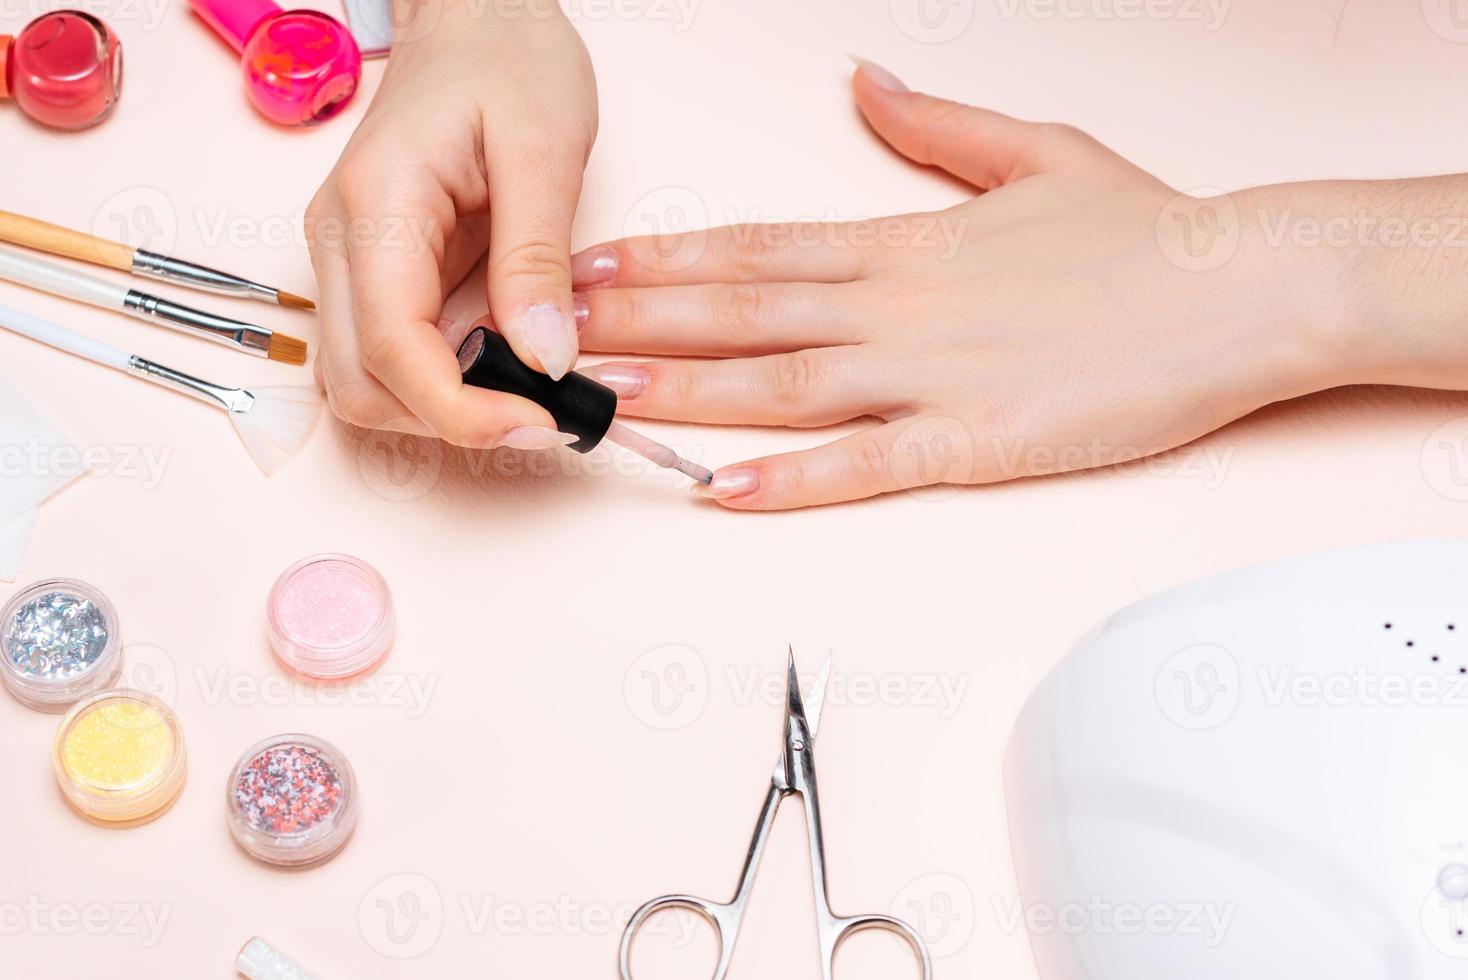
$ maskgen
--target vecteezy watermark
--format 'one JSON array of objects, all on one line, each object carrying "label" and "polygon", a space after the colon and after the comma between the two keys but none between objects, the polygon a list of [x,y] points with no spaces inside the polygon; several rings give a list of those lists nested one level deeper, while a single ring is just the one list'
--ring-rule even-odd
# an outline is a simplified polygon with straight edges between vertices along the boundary
[{"label": "vecteezy watermark", "polygon": [[1289,246],[1299,248],[1468,248],[1468,215],[1423,216],[1374,213],[1362,208],[1350,213],[1322,215],[1296,212],[1288,208],[1273,213],[1262,207],[1256,211],[1266,246],[1273,249]]},{"label": "vecteezy watermark", "polygon": [[1198,24],[1207,32],[1217,32],[1224,24],[1233,0],[996,0],[999,15],[1005,19],[1022,18],[1039,21],[1129,21],[1150,20]]},{"label": "vecteezy watermark", "polygon": [[1154,679],[1154,697],[1164,715],[1181,728],[1198,731],[1216,728],[1232,717],[1240,702],[1241,677],[1237,662],[1228,650],[1217,644],[1195,644],[1176,652],[1161,665]]},{"label": "vecteezy watermark", "polygon": [[442,933],[444,922],[442,897],[435,883],[423,874],[401,873],[380,880],[363,895],[358,908],[358,929],[368,946],[383,956],[396,959],[413,958],[427,952],[436,944]]},{"label": "vecteezy watermark", "polygon": [[1461,502],[1468,501],[1468,415],[1448,421],[1439,426],[1424,440],[1420,454],[1420,466],[1424,477],[1433,490],[1449,500]]},{"label": "vecteezy watermark", "polygon": [[[972,677],[966,674],[883,672],[875,674],[834,670],[828,676],[824,705],[907,707],[933,710],[945,721],[958,713],[968,691]],[[742,706],[758,702],[772,706],[782,705],[786,695],[786,676],[784,671],[769,671],[754,667],[739,668],[730,664],[725,669],[725,679],[733,695],[734,703]],[[798,678],[807,698],[814,687],[815,674]]]},{"label": "vecteezy watermark", "polygon": [[[378,881],[365,892],[358,906],[359,931],[371,949],[393,959],[413,958],[429,951],[450,926],[469,936],[599,936],[620,935],[636,910],[633,904],[583,900],[564,895],[543,899],[524,900],[484,893],[449,894],[447,902],[435,881],[423,874],[401,872]],[[703,925],[692,913],[660,915],[647,922],[642,934],[667,936],[677,948],[689,946]]]},{"label": "vecteezy watermark", "polygon": [[1237,250],[1241,236],[1239,211],[1232,197],[1215,188],[1203,187],[1181,193],[1169,200],[1159,213],[1155,225],[1156,239],[1165,258],[1178,268],[1191,272],[1211,272],[1227,264]]},{"label": "vecteezy watermark", "polygon": [[0,444],[0,480],[27,477],[42,479],[73,479],[84,475],[136,481],[146,490],[156,489],[161,484],[173,454],[173,447],[149,445],[95,445],[80,447],[67,444],[59,445],[35,438],[18,444]]},{"label": "vecteezy watermark", "polygon": [[721,223],[731,226],[731,243],[734,248],[754,253],[770,250],[808,248],[864,250],[876,248],[921,250],[940,260],[950,260],[958,254],[970,225],[968,215],[949,211],[872,218],[844,219],[832,209],[818,215],[790,218],[767,215],[761,209],[728,209]]},{"label": "vecteezy watermark", "polygon": [[890,908],[891,915],[908,923],[923,939],[932,958],[939,959],[955,955],[965,947],[974,933],[976,922],[976,906],[972,891],[964,880],[953,874],[940,872],[923,875],[904,886],[893,899]]},{"label": "vecteezy watermark", "polygon": [[707,666],[701,655],[691,647],[671,643],[646,651],[631,664],[624,676],[624,700],[636,718],[650,727],[661,730],[674,730],[683,728],[697,720],[707,705],[710,685]]},{"label": "vecteezy watermark", "polygon": [[407,674],[382,671],[337,682],[311,681],[279,674],[252,674],[239,672],[226,665],[210,668],[195,666],[193,678],[205,704],[329,707],[346,706],[396,710],[409,720],[421,719],[427,712],[438,687],[438,674]]},{"label": "vecteezy watermark", "polygon": [[992,905],[1000,930],[1012,934],[1024,929],[1032,936],[1059,934],[1070,936],[1146,935],[1179,937],[1199,940],[1205,948],[1215,948],[1224,941],[1235,911],[1234,905],[1203,902],[1114,902],[1094,895],[1086,900],[1052,904],[1026,901],[1016,896],[992,896]]},{"label": "vecteezy watermark", "polygon": [[1430,943],[1438,952],[1455,959],[1468,959],[1468,865],[1456,864],[1442,869],[1435,884],[1426,896],[1420,911],[1420,924]]},{"label": "vecteezy watermark", "polygon": [[58,10],[77,10],[112,24],[137,24],[143,32],[152,32],[160,26],[168,6],[168,0],[0,0],[0,17],[19,23],[26,23],[44,14]]},{"label": "vecteezy watermark", "polygon": [[1423,18],[1434,33],[1446,40],[1456,43],[1468,43],[1468,0],[1421,0],[1421,7]]},{"label": "vecteezy watermark", "polygon": [[1438,673],[1426,671],[1409,674],[1377,671],[1365,665],[1357,665],[1353,670],[1325,672],[1303,671],[1289,665],[1277,666],[1262,664],[1255,669],[1262,704],[1273,708],[1288,704],[1307,707],[1395,707],[1408,705],[1454,707],[1468,707],[1468,674],[1453,672]]},{"label": "vecteezy watermark", "polygon": [[48,901],[33,895],[19,901],[0,901],[0,936],[115,936],[138,940],[144,948],[153,949],[162,939],[173,911],[173,904],[125,901],[115,902]]},{"label": "vecteezy watermark", "polygon": [[1054,446],[1029,444],[1023,439],[1007,443],[997,438],[992,440],[992,449],[1000,472],[1005,479],[1067,472],[1105,466],[1120,466],[1150,475],[1196,480],[1207,489],[1216,489],[1224,483],[1234,455],[1234,447],[1203,443],[1174,448],[1160,447],[1146,448],[1110,445],[1098,437],[1083,445]]},{"label": "vecteezy watermark", "polygon": [[889,0],[889,10],[893,22],[905,36],[920,43],[937,44],[953,40],[966,31],[975,16],[976,0]]},{"label": "vecteezy watermark", "polygon": [[138,185],[120,190],[103,201],[94,212],[90,230],[94,236],[126,243],[136,248],[164,254],[172,251],[178,236],[178,214],[172,198],[159,188],[147,185]]}]

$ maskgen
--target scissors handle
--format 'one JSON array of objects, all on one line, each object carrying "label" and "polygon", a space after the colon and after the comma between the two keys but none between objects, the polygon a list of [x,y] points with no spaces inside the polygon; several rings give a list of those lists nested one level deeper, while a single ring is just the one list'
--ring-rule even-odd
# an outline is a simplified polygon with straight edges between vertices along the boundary
[{"label": "scissors handle", "polygon": [[878,930],[895,934],[904,940],[911,949],[920,966],[920,980],[931,980],[932,970],[930,954],[925,941],[908,923],[891,916],[879,914],[853,916],[828,916],[822,930],[822,963],[824,980],[833,980],[835,972],[835,957],[840,947],[850,936],[863,931]]},{"label": "scissors handle", "polygon": [[719,946],[718,961],[710,980],[723,980],[729,968],[738,934],[739,923],[742,907],[732,903],[716,903],[692,895],[666,895],[648,901],[634,913],[623,932],[619,954],[619,967],[621,980],[633,980],[630,965],[631,949],[634,938],[650,918],[664,911],[685,910],[698,914],[712,926]]}]

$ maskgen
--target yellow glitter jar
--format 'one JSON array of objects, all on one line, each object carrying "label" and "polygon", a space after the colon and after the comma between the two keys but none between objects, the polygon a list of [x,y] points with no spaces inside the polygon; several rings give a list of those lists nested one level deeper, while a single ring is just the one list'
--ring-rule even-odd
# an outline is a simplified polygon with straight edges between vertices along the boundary
[{"label": "yellow glitter jar", "polygon": [[139,691],[115,690],[98,693],[75,704],[61,722],[54,744],[54,767],[59,784],[69,803],[86,817],[110,823],[129,824],[143,822],[157,815],[175,799],[184,783],[186,754],[182,731],[173,712],[159,699]]}]

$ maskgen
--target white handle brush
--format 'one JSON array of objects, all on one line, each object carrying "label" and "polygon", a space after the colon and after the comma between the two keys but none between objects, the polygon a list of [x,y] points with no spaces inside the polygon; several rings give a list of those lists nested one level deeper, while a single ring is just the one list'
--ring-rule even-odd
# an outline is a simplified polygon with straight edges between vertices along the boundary
[{"label": "white handle brush", "polygon": [[245,389],[223,387],[168,368],[43,319],[0,305],[0,327],[69,353],[178,391],[225,410],[254,461],[267,475],[276,471],[305,444],[320,413],[321,399],[317,388],[306,386],[274,386]]},{"label": "white handle brush", "polygon": [[60,264],[39,259],[11,249],[0,248],[0,278],[106,309],[111,309],[143,319],[160,321],[163,325],[257,356],[295,365],[305,364],[308,350],[305,342],[270,329],[179,304],[155,295],[126,287]]}]

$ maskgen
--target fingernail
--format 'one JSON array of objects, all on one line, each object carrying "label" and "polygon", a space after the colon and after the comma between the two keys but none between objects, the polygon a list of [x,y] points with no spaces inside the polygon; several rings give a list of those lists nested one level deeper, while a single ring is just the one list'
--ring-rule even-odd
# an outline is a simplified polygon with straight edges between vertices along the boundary
[{"label": "fingernail", "polygon": [[887,91],[901,93],[911,91],[898,77],[888,70],[862,57],[853,54],[848,56],[868,78],[879,87]]},{"label": "fingernail", "polygon": [[589,321],[589,303],[583,298],[577,297],[573,299],[573,315],[577,328],[578,332],[583,331]]},{"label": "fingernail", "polygon": [[631,400],[644,393],[651,381],[651,374],[647,369],[633,365],[604,363],[586,369],[583,374],[613,390],[621,400]]},{"label": "fingernail", "polygon": [[611,280],[618,270],[619,260],[615,249],[608,246],[599,246],[571,256],[571,269],[573,282],[577,287],[603,284]]},{"label": "fingernail", "polygon": [[539,361],[544,372],[554,380],[559,380],[570,370],[575,360],[577,348],[575,322],[550,303],[540,303],[524,311],[516,321],[521,337],[531,352]]},{"label": "fingernail", "polygon": [[698,495],[714,499],[727,499],[747,495],[757,490],[759,486],[759,475],[756,470],[749,468],[735,468],[716,471],[710,484],[706,487],[696,484],[693,489]]},{"label": "fingernail", "polygon": [[545,427],[532,425],[516,427],[507,431],[502,437],[499,445],[519,450],[541,450],[565,446],[577,441],[579,437],[574,434],[564,433]]}]

